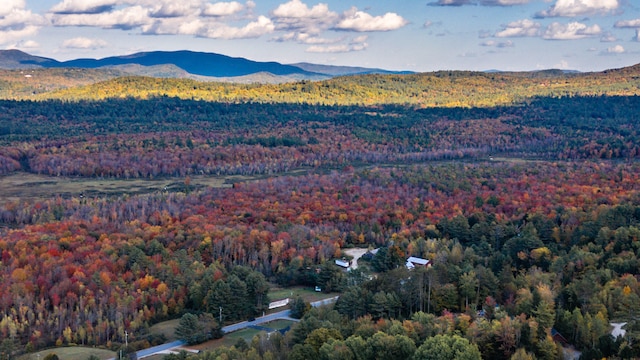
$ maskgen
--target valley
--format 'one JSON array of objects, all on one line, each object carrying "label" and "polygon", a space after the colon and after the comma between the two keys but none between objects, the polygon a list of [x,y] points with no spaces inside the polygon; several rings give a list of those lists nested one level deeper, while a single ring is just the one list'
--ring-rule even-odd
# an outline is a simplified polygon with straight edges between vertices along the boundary
[{"label": "valley", "polygon": [[[123,75],[112,69],[35,69],[40,75],[27,78],[16,70],[5,70],[0,112],[0,354],[32,356],[46,350],[79,357],[63,348],[94,347],[130,358],[138,351],[178,338],[205,351],[197,354],[167,355],[166,359],[257,358],[269,359],[354,358],[417,358],[445,343],[454,342],[472,359],[510,359],[517,354],[552,360],[570,346],[589,358],[627,358],[637,356],[640,336],[640,161],[640,67],[581,74],[552,71],[517,73],[442,72],[418,74],[364,74],[276,84],[243,84]],[[268,311],[270,300],[280,300],[288,295],[292,318],[290,330],[269,335],[256,329],[239,336],[222,333],[226,325],[253,320]],[[611,338],[610,322],[625,322],[626,338]],[[312,300],[340,295],[334,305],[310,307]],[[343,270],[341,261],[358,257],[357,268]],[[405,266],[410,255],[426,266]]]}]

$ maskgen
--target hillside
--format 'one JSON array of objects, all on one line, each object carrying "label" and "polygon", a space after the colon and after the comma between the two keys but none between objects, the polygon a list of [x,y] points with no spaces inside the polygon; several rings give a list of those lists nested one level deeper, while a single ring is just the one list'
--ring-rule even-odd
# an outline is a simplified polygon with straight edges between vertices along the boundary
[{"label": "hillside", "polygon": [[126,75],[126,73],[115,69],[88,69],[66,68],[51,69],[37,68],[32,69],[10,70],[0,70],[0,98],[5,99],[27,99],[32,98],[38,94],[51,92],[56,90],[89,85]]},{"label": "hillside", "polygon": [[232,57],[220,54],[188,51],[163,51],[143,52],[120,56],[115,56],[99,59],[76,59],[65,61],[60,61],[50,58],[34,56],[18,50],[0,50],[0,69],[11,70],[18,70],[42,68],[79,68],[84,69],[115,68],[131,75],[188,78],[211,80],[207,78],[216,78],[223,81],[232,81],[237,78],[242,82],[262,82],[265,78],[262,74],[271,74],[266,82],[277,83],[295,80],[320,80],[339,75],[374,73],[384,74],[399,73],[407,73],[359,67],[317,65],[306,63],[286,65],[275,62],[260,62],[238,57]]},{"label": "hillside", "polygon": [[[329,66],[305,63],[284,65],[273,62],[258,62],[216,54],[185,51],[167,52],[158,51],[98,59],[77,59],[64,62],[30,55],[16,50],[0,50],[0,68],[13,69],[2,71],[3,86],[0,97],[7,99],[58,99],[71,100],[88,99],[95,100],[117,97],[147,98],[157,96],[173,96],[189,99],[231,102],[255,101],[273,103],[301,103],[351,105],[406,104],[422,107],[481,107],[514,104],[539,96],[637,95],[640,90],[640,65],[591,73],[575,73],[555,69],[527,72],[493,72],[443,71],[416,74],[358,67]],[[38,71],[38,76],[23,73],[27,70]]]},{"label": "hillside", "polygon": [[27,69],[42,68],[47,64],[55,61],[55,60],[47,58],[35,56],[26,53],[19,50],[11,49],[7,50],[0,50],[0,69]]},{"label": "hillside", "polygon": [[356,75],[369,74],[410,74],[415,72],[407,71],[393,71],[382,69],[372,68],[345,66],[322,65],[309,63],[296,63],[291,65],[310,72],[334,76]]},{"label": "hillside", "polygon": [[245,85],[195,81],[190,79],[167,79],[144,77],[133,77],[117,78],[94,84],[60,90],[28,97],[34,99],[60,99],[69,100],[90,99],[95,100],[122,97],[148,98],[156,96],[173,96],[185,99],[197,99],[209,101],[237,102],[254,101],[269,103],[299,103],[353,105],[406,104],[422,107],[484,107],[514,104],[539,96],[549,96],[636,95],[640,94],[640,71],[638,66],[595,73],[567,74],[557,71],[517,73],[491,73],[454,71],[401,75],[380,75],[374,74],[346,76],[315,82],[307,81],[279,84],[255,84]]}]

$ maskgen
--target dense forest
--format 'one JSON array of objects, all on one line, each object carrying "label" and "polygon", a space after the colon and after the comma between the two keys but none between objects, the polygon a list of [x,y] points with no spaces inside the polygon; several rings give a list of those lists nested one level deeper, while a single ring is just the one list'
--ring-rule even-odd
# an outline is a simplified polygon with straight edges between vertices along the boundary
[{"label": "dense forest", "polygon": [[[521,347],[543,358],[545,350],[557,354],[548,337],[553,326],[580,349],[601,354],[610,319],[634,320],[638,310],[638,238],[640,169],[635,165],[588,161],[567,163],[446,163],[405,168],[383,168],[271,179],[189,194],[163,194],[115,199],[55,199],[27,204],[7,204],[1,209],[2,221],[17,228],[6,230],[1,241],[3,274],[1,333],[32,349],[53,344],[103,344],[121,342],[124,329],[135,339],[144,342],[147,325],[189,311],[217,310],[221,294],[232,295],[235,290],[258,305],[265,277],[283,284],[319,284],[328,290],[345,291],[336,306],[342,320],[332,325],[315,320],[313,327],[335,329],[346,339],[357,332],[354,325],[382,326],[378,319],[399,320],[425,316],[422,333],[412,340],[416,346],[430,334],[461,334],[486,351],[487,358],[508,357]],[[371,264],[381,272],[377,279],[346,287],[352,276],[338,271],[330,260],[341,257],[345,246],[368,245],[385,248]],[[433,260],[433,267],[418,278],[400,267],[408,254]],[[499,331],[510,332],[516,330],[528,333],[511,340],[498,340]],[[636,351],[632,340],[616,350]],[[490,315],[478,316],[474,310],[483,308]],[[359,321],[342,329],[347,318]],[[493,329],[495,336],[482,331],[482,327]],[[243,309],[228,315],[241,318]],[[306,338],[288,343],[292,347]]]},{"label": "dense forest", "polygon": [[532,159],[555,160],[582,159],[635,159],[640,153],[637,123],[640,97],[622,97],[597,96],[598,97],[537,98],[515,106],[484,108],[441,108],[419,109],[394,105],[372,107],[280,104],[224,104],[164,97],[141,101],[129,98],[103,101],[60,102],[0,101],[0,173],[5,174],[20,170],[49,175],[122,178],[155,178],[160,176],[276,174],[300,168],[321,168],[360,164],[417,163],[430,160],[483,159],[493,156],[514,156]]},{"label": "dense forest", "polygon": [[[607,76],[633,80],[623,86],[592,74],[564,76],[572,87],[585,82],[582,93],[545,94],[502,100],[493,93],[494,102],[472,107],[465,92],[475,88],[463,84],[504,84],[557,81],[559,75],[477,74],[454,73],[334,79],[334,83],[296,83],[279,87],[310,86],[310,96],[299,102],[247,96],[214,102],[186,94],[154,93],[152,97],[69,100],[0,100],[0,173],[4,176],[24,172],[50,176],[99,179],[181,179],[185,187],[145,194],[113,196],[57,196],[0,202],[0,355],[6,358],[53,346],[86,345],[120,349],[125,340],[136,349],[164,341],[149,334],[151,324],[193,313],[219,327],[218,311],[224,324],[246,319],[262,312],[269,302],[269,284],[315,286],[342,293],[334,307],[301,311],[302,319],[285,336],[256,337],[253,342],[197,354],[193,358],[310,359],[430,359],[434,352],[448,358],[488,359],[559,358],[566,343],[581,351],[583,359],[640,357],[640,261],[640,162],[637,80],[620,69]],[[415,93],[407,103],[357,93],[358,86],[343,85],[363,101],[316,101],[313,96],[330,91],[332,86],[361,80],[406,83],[403,92],[437,79],[453,85],[451,93],[463,102],[423,106]],[[350,247],[378,248],[358,271],[343,272],[333,264]],[[189,188],[190,176],[260,175],[226,188]],[[123,78],[96,85],[119,91],[115,84],[155,87],[170,80]],[[408,270],[403,266],[408,255],[429,259],[431,267]],[[611,321],[627,322],[627,337],[615,339],[609,335]],[[219,85],[193,82],[191,88]],[[264,91],[259,85],[244,88]]]}]

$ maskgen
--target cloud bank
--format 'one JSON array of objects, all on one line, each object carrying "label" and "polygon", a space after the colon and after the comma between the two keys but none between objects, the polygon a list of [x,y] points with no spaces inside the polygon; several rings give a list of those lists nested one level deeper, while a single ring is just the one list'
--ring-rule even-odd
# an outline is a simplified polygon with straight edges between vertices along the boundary
[{"label": "cloud bank", "polygon": [[[341,14],[331,10],[327,4],[323,3],[308,5],[300,0],[292,0],[279,4],[266,15],[253,15],[255,4],[252,0],[243,3],[238,1],[224,1],[212,2],[205,0],[63,0],[50,8],[47,17],[52,25],[60,27],[81,26],[107,29],[136,30],[143,34],[152,35],[189,35],[197,37],[220,39],[242,39],[255,38],[278,32],[271,40],[280,41],[291,41],[312,45],[307,51],[322,52],[361,51],[369,46],[356,38],[329,36],[330,32],[383,32],[397,30],[407,25],[408,21],[398,14],[390,12],[380,15],[373,15],[353,7]],[[18,3],[23,0],[6,0]]]},{"label": "cloud bank", "polygon": [[537,14],[538,17],[575,17],[609,13],[619,8],[620,5],[618,0],[557,0],[555,4],[547,10],[542,11]]}]

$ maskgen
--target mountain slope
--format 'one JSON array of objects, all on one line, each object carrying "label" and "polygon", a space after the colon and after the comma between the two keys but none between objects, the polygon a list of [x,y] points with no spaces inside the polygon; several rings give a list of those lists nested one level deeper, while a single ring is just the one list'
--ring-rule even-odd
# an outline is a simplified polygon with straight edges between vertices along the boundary
[{"label": "mountain slope", "polygon": [[228,77],[243,76],[261,72],[267,72],[277,75],[303,74],[309,76],[317,75],[290,65],[285,65],[275,62],[257,62],[242,58],[236,58],[218,54],[187,51],[177,51],[171,52],[155,51],[153,52],[144,52],[123,56],[108,57],[101,59],[77,59],[61,62],[51,59],[35,58],[22,60],[20,64],[54,68],[66,67],[89,68],[96,68],[127,65],[155,66],[172,64],[189,73],[195,75],[215,77]]},{"label": "mountain slope", "polygon": [[0,50],[0,69],[10,70],[17,69],[29,69],[45,67],[44,64],[48,64],[52,62],[57,62],[56,60],[42,57],[34,56],[21,51],[13,49],[7,50]]},{"label": "mountain slope", "polygon": [[296,64],[289,64],[310,72],[319,73],[332,76],[358,75],[371,74],[409,74],[414,73],[409,71],[393,71],[375,68],[344,66],[323,65],[308,63],[294,63]]},{"label": "mountain slope", "polygon": [[353,105],[408,104],[421,107],[489,107],[509,105],[520,103],[536,97],[556,96],[640,96],[640,72],[631,67],[614,71],[594,73],[566,74],[552,72],[541,77],[540,73],[490,73],[455,71],[402,75],[383,75],[375,74],[343,76],[321,81],[300,81],[275,85],[255,82],[249,86],[243,85],[196,81],[188,79],[137,77],[118,78],[86,86],[60,90],[38,95],[37,99],[63,99],[67,100],[116,98],[126,96],[141,98],[168,96],[209,101],[234,102],[296,103]]},{"label": "mountain slope", "polygon": [[225,56],[220,54],[188,51],[159,51],[135,53],[130,55],[109,57],[101,59],[78,59],[63,61],[31,55],[18,50],[0,50],[0,69],[55,68],[83,68],[87,69],[106,68],[116,68],[133,75],[164,77],[192,78],[205,77],[224,78],[229,81],[237,77],[242,77],[241,82],[260,81],[264,76],[251,77],[255,74],[273,74],[275,78],[270,78],[269,82],[280,82],[295,79],[320,80],[328,77],[361,74],[406,74],[411,72],[391,71],[380,69],[357,67],[321,65],[307,63],[291,64],[287,65],[274,62],[259,62],[241,58]]}]

